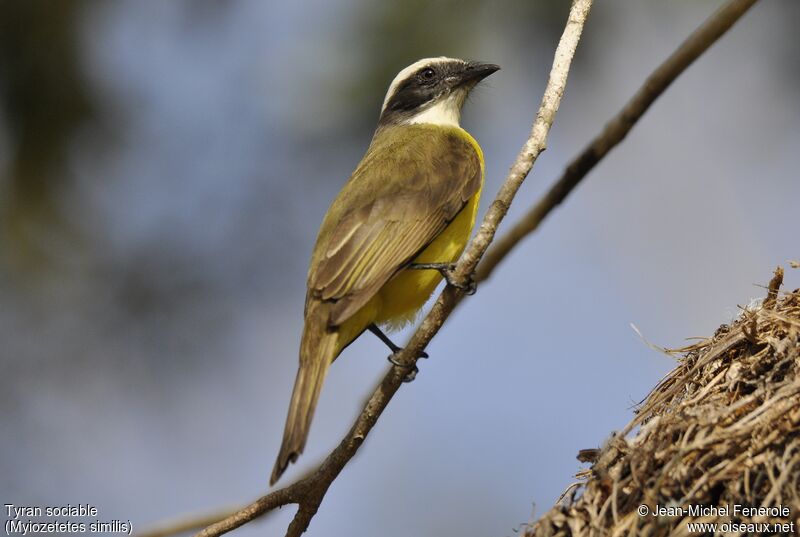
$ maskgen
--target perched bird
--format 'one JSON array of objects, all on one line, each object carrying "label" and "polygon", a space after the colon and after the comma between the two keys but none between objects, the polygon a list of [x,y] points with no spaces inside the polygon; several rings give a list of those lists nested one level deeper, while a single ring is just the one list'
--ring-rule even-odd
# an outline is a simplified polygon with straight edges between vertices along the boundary
[{"label": "perched bird", "polygon": [[484,173],[484,158],[480,147],[473,137],[459,126],[462,104],[476,84],[499,69],[497,65],[440,57],[419,60],[401,71],[391,83],[383,103],[378,125],[366,154],[328,210],[320,228],[310,264],[305,305],[305,322],[300,348],[300,362],[286,422],[282,444],[269,484],[274,484],[303,451],[318,398],[329,367],[343,349],[368,328],[394,351],[399,350],[377,326],[393,329],[411,321],[464,250],[475,222]]}]

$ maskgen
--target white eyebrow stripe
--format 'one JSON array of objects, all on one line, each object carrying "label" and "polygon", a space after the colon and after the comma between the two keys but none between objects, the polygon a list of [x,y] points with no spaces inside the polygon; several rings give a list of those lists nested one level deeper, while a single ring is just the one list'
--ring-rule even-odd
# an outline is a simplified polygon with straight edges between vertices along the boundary
[{"label": "white eyebrow stripe", "polygon": [[458,60],[442,56],[441,57],[425,58],[418,61],[401,70],[393,80],[388,89],[381,110],[381,114],[385,110],[389,101],[396,91],[401,82],[407,79],[414,73],[424,66],[444,63]]}]

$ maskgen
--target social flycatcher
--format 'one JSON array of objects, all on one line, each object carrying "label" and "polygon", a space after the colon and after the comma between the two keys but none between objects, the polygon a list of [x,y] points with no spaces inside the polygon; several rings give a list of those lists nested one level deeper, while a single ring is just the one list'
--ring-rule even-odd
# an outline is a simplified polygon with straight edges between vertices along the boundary
[{"label": "social flycatcher", "polygon": [[474,138],[459,126],[461,108],[470,90],[480,81],[500,68],[494,65],[441,57],[422,59],[400,71],[388,89],[375,133],[366,154],[324,216],[312,256],[308,275],[304,328],[300,348],[300,362],[288,413],[282,444],[269,484],[274,484],[303,450],[328,367],[348,344],[369,328],[394,350],[398,350],[377,327],[396,328],[412,320],[443,278],[439,270],[458,259],[466,245],[475,222],[484,173],[483,153]]}]

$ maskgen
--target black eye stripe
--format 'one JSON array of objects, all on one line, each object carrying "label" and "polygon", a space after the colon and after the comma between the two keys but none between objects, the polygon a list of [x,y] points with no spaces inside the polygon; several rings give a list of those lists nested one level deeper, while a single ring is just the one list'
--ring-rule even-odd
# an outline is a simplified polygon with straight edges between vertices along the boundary
[{"label": "black eye stripe", "polygon": [[395,82],[396,86],[390,86],[391,93],[387,96],[379,121],[380,125],[400,124],[406,119],[413,117],[414,113],[422,110],[424,106],[447,94],[448,90],[452,89],[454,82],[448,77],[459,75],[468,65],[462,61],[454,60],[452,61],[436,61],[421,65],[405,77]]}]

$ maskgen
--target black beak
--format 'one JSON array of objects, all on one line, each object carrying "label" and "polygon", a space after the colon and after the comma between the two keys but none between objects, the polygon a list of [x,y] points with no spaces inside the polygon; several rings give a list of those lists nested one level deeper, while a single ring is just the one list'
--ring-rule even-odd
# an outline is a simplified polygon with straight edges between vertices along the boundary
[{"label": "black beak", "polygon": [[468,84],[476,84],[482,80],[500,69],[498,65],[494,64],[475,62],[470,62],[465,68],[460,75],[459,85]]}]

